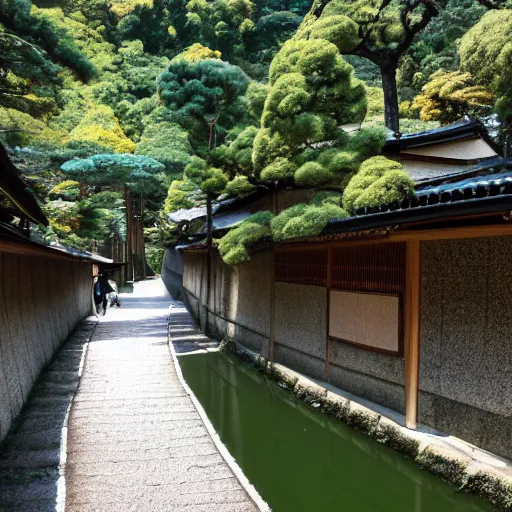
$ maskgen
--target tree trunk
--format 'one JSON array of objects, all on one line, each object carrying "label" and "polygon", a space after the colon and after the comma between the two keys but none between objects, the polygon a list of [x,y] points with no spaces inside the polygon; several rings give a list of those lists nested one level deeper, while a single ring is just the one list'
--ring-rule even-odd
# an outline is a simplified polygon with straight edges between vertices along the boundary
[{"label": "tree trunk", "polygon": [[399,112],[396,76],[397,65],[394,63],[390,63],[385,65],[381,65],[382,84],[384,95],[384,112],[385,124],[388,129],[392,131],[394,135],[398,138],[400,134],[399,121]]},{"label": "tree trunk", "polygon": [[143,232],[143,200],[142,195],[136,195],[134,202],[134,210],[135,210],[133,226],[133,239],[132,243],[133,251],[133,257],[132,255],[134,274],[134,280],[142,280],[146,278],[145,259],[144,237]]}]

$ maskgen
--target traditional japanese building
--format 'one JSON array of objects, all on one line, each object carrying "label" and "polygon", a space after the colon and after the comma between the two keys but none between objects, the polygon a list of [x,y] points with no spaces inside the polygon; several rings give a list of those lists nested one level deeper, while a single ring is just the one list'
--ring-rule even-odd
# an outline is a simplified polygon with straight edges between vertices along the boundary
[{"label": "traditional japanese building", "polygon": [[[319,236],[256,247],[249,262],[234,266],[225,265],[214,247],[209,258],[203,233],[177,248],[182,253],[183,299],[205,330],[219,338],[230,338],[272,360],[405,416],[407,426],[414,429],[421,424],[458,437],[504,457],[512,458],[512,321],[509,297],[512,286],[512,173],[473,122],[390,141],[386,150],[395,155],[416,178],[416,195],[402,202],[359,211],[355,217],[331,221]],[[177,252],[168,251],[167,258],[177,262]],[[245,210],[252,210],[252,199],[246,199]],[[215,214],[215,220],[227,215],[226,209]],[[427,171],[426,162],[437,164]],[[227,208],[238,216],[237,208]]]}]

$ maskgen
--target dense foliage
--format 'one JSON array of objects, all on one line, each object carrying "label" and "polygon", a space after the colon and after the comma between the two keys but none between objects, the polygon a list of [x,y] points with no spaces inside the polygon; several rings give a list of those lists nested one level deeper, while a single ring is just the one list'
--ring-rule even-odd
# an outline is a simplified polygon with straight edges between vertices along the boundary
[{"label": "dense foliage", "polygon": [[[250,250],[263,241],[312,236],[321,232],[330,218],[342,218],[362,208],[399,200],[413,193],[413,184],[398,164],[380,157],[388,132],[403,132],[446,124],[466,116],[499,117],[498,131],[507,147],[512,119],[512,10],[505,0],[442,0],[438,2],[411,2],[407,0],[115,0],[0,0],[0,138],[43,202],[51,227],[41,234],[48,239],[108,253],[111,240],[125,241],[130,220],[145,226],[150,265],[158,269],[162,245],[179,239],[182,227],[165,221],[167,212],[206,204],[206,200],[243,196],[262,189],[274,193],[289,186],[311,190],[311,201],[280,211],[253,215],[221,239],[219,247],[224,260],[236,264],[248,258]],[[129,214],[126,206],[129,201],[139,201]]]}]

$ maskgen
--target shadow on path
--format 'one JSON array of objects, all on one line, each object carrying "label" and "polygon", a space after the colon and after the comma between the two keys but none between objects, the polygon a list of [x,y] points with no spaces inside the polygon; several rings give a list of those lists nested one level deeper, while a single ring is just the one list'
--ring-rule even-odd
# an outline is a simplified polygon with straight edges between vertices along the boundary
[{"label": "shadow on path", "polygon": [[79,382],[79,369],[85,345],[89,340],[97,323],[95,319],[87,319],[79,325],[54,358],[51,364],[42,373],[33,389],[26,405],[0,448],[0,511],[33,512],[55,512],[59,497],[59,465],[61,461],[61,439],[68,411]]}]

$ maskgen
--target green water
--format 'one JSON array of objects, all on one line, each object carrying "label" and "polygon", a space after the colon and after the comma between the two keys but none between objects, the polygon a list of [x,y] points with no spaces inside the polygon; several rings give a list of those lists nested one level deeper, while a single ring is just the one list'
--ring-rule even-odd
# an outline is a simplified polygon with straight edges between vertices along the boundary
[{"label": "green water", "polygon": [[363,512],[470,512],[491,510],[486,502],[470,495],[455,492],[454,488],[420,469],[411,461],[367,436],[313,410],[255,370],[222,353],[183,356],[179,358],[184,377],[204,408],[221,438],[248,478],[275,512],[326,511]]}]

